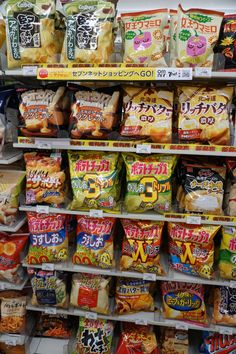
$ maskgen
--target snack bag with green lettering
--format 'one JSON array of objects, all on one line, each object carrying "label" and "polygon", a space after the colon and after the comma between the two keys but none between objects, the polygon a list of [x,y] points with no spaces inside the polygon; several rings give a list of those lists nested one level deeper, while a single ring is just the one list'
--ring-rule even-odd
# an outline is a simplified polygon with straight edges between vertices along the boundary
[{"label": "snack bag with green lettering", "polygon": [[219,260],[219,269],[221,278],[236,280],[236,228],[234,227],[226,227],[226,226],[222,228],[222,237],[220,249]]}]

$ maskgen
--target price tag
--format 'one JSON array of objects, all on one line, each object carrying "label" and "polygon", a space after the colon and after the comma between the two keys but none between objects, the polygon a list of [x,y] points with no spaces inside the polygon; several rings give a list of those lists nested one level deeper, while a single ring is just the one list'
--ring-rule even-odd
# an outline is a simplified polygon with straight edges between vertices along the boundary
[{"label": "price tag", "polygon": [[0,290],[5,290],[6,288],[6,284],[2,283],[0,283]]},{"label": "price tag", "polygon": [[5,344],[11,346],[16,346],[17,344],[17,339],[15,338],[9,338],[5,340]]},{"label": "price tag", "polygon": [[39,142],[35,142],[36,148],[39,149],[52,149],[52,147],[50,143]]},{"label": "price tag", "polygon": [[162,80],[162,79],[167,80],[175,81],[176,80],[192,80],[192,68],[159,68],[161,69],[156,69],[156,78]]},{"label": "price tag", "polygon": [[57,309],[55,308],[46,308],[44,311],[45,314],[49,314],[53,315],[57,314]]},{"label": "price tag", "polygon": [[212,76],[212,69],[210,68],[199,67],[195,67],[195,77],[208,77],[208,78]]},{"label": "price tag", "polygon": [[147,320],[143,319],[137,319],[136,321],[135,319],[135,324],[140,325],[145,325],[146,327],[147,323]]},{"label": "price tag", "polygon": [[143,280],[152,281],[156,281],[156,274],[148,273],[144,273],[143,276]]},{"label": "price tag", "polygon": [[234,288],[235,290],[236,286],[236,281],[230,281],[230,288]]},{"label": "price tag", "polygon": [[201,225],[202,221],[201,223],[201,217],[199,216],[187,216],[186,219],[186,223],[189,224],[197,225]]},{"label": "price tag", "polygon": [[137,144],[136,147],[136,153],[150,154],[151,152],[151,145],[149,144]]},{"label": "price tag", "polygon": [[183,323],[183,325],[181,322],[180,324],[176,324],[175,328],[178,330],[183,330],[187,331],[188,329],[188,325]]},{"label": "price tag", "polygon": [[233,329],[232,328],[222,327],[217,327],[219,328],[219,332],[220,334],[231,335],[233,334]]},{"label": "price tag", "polygon": [[43,263],[42,266],[42,270],[49,271],[54,271],[55,269],[55,265],[52,263]]},{"label": "price tag", "polygon": [[22,71],[23,76],[37,76],[37,71],[38,67],[36,66],[23,66]]},{"label": "price tag", "polygon": [[37,205],[36,208],[36,212],[40,214],[49,214],[49,206],[39,205]]},{"label": "price tag", "polygon": [[87,312],[85,314],[85,318],[87,319],[96,320],[97,318],[97,313]]},{"label": "price tag", "polygon": [[103,211],[101,210],[91,209],[89,212],[89,216],[91,217],[98,218],[102,218],[103,216]]}]

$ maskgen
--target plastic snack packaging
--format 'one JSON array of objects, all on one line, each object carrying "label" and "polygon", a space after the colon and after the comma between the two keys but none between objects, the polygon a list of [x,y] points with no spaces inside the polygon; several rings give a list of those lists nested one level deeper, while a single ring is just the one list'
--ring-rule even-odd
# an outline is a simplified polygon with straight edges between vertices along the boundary
[{"label": "plastic snack packaging", "polygon": [[177,67],[212,67],[213,63],[213,55],[214,57],[213,49],[219,37],[220,28],[224,13],[209,10],[197,9],[184,10],[179,4],[178,11],[178,15],[176,37],[176,58],[175,62]]},{"label": "plastic snack packaging", "polygon": [[124,51],[123,58],[124,63],[143,64],[144,66],[159,67],[163,67],[167,65],[164,57],[166,49],[164,30],[168,23],[168,9],[157,9],[159,10],[154,10],[131,13],[127,13],[121,14],[121,29],[123,40]]},{"label": "plastic snack packaging", "polygon": [[118,346],[116,350],[116,354],[157,354],[159,353],[157,340],[152,326],[148,326],[138,325],[131,323],[124,322],[122,325],[122,330],[119,341]]},{"label": "plastic snack packaging", "polygon": [[84,210],[95,209],[100,209],[111,212],[120,210],[118,202],[120,195],[120,187],[121,189],[120,181],[121,159],[118,153],[100,152],[101,151],[93,152],[77,152],[68,151],[71,182],[73,194],[73,200],[70,206],[71,209],[76,210],[80,209]]},{"label": "plastic snack packaging", "polygon": [[30,237],[30,243],[28,255],[28,264],[35,264],[48,263],[61,262],[66,261],[68,257],[68,240],[66,220],[66,215],[58,214],[39,214],[32,212],[27,212],[28,225],[29,229]]},{"label": "plastic snack packaging", "polygon": [[226,287],[222,286],[220,287],[216,287],[214,290],[214,300],[213,317],[213,321],[215,324],[228,325],[235,326],[236,322],[236,289],[234,288]]},{"label": "plastic snack packaging", "polygon": [[47,271],[35,269],[28,268],[28,273],[30,276],[31,284],[33,293],[32,295],[31,302],[33,306],[45,306],[66,307],[67,303],[66,282],[67,274],[59,271]]},{"label": "plastic snack packaging", "polygon": [[5,10],[6,11],[7,45],[7,55],[8,67],[9,69],[18,68],[25,64],[48,63],[55,63],[57,59],[57,45],[55,42],[55,13],[56,9],[54,0],[40,0],[23,2],[19,0],[8,0]]},{"label": "plastic snack packaging", "polygon": [[169,52],[169,66],[171,67],[175,67],[176,65],[176,35],[178,20],[178,14],[177,10],[170,9],[170,33]]},{"label": "plastic snack packaging", "polygon": [[234,216],[236,216],[236,160],[234,159],[226,159],[226,163],[229,177],[228,182],[229,189],[229,193],[228,197],[226,196],[225,200],[227,215]]},{"label": "plastic snack packaging", "polygon": [[139,279],[121,278],[117,279],[115,300],[116,302],[116,310],[118,314],[124,314],[137,312],[142,311],[154,311],[154,300],[152,294],[151,295],[152,289],[152,283],[148,281]]},{"label": "plastic snack packaging", "polygon": [[24,157],[26,165],[26,204],[34,204],[45,203],[49,204],[53,206],[59,206],[64,202],[65,196],[65,182],[66,176],[62,168],[62,158],[60,153],[53,153],[49,154],[33,152],[28,153],[24,153]]},{"label": "plastic snack packaging", "polygon": [[203,277],[209,279],[211,279],[213,275],[214,253],[214,238],[221,226],[205,225],[194,225],[175,223],[168,223],[169,245],[169,259],[171,268],[180,272]]},{"label": "plastic snack packaging", "polygon": [[224,226],[222,229],[222,237],[219,256],[219,262],[218,266],[220,271],[220,274],[221,278],[229,279],[233,279],[232,280],[236,279],[236,228],[234,227],[228,227]]},{"label": "plastic snack packaging", "polygon": [[156,211],[161,213],[171,211],[172,199],[172,175],[177,161],[177,157],[173,155],[161,155],[153,154],[148,156],[140,155],[133,153],[124,153],[122,154],[126,167],[126,181],[127,183],[125,199],[125,207],[128,212],[143,212],[154,209]]},{"label": "plastic snack packaging", "polygon": [[122,255],[120,261],[120,266],[121,270],[127,270],[136,271],[144,273],[147,272],[154,273],[160,275],[164,273],[164,272],[160,263],[160,248],[163,228],[164,224],[163,222],[147,221],[136,220],[122,219],[121,221],[125,232],[125,236],[122,245]]},{"label": "plastic snack packaging", "polygon": [[178,137],[181,142],[188,142],[207,143],[211,145],[230,145],[230,126],[229,109],[232,99],[234,90],[233,87],[219,87],[183,86],[179,86],[177,89],[177,93],[179,98],[178,107]]},{"label": "plastic snack packaging", "polygon": [[45,337],[58,338],[68,339],[71,337],[72,333],[70,321],[67,315],[53,315],[42,313],[40,313],[36,323],[35,332],[35,336]]},{"label": "plastic snack packaging", "polygon": [[73,264],[82,264],[94,266],[104,268],[111,268],[114,264],[114,256],[113,235],[115,220],[114,218],[94,218],[83,216],[77,216],[77,247],[76,251],[73,256]]},{"label": "plastic snack packaging", "polygon": [[188,354],[189,352],[189,346],[188,333],[187,331],[179,330],[171,328],[163,328],[161,339],[161,353],[164,354]]},{"label": "plastic snack packaging", "polygon": [[202,337],[202,344],[201,344],[199,349],[199,353],[204,354],[232,354],[235,352],[236,348],[236,335],[221,334],[216,332],[212,332],[204,331]]},{"label": "plastic snack packaging", "polygon": [[141,139],[145,138],[157,143],[171,143],[172,139],[172,125],[173,103],[173,92],[169,91],[165,89],[150,87],[147,88],[131,86],[125,85],[127,86],[123,86],[124,91],[123,104],[124,111],[123,116],[123,121],[120,132],[122,136],[125,136],[131,138]]},{"label": "plastic snack packaging", "polygon": [[110,278],[108,277],[98,275],[77,273],[79,274],[73,274],[72,281],[72,287],[71,291],[70,300],[71,305],[87,310],[98,313],[103,314],[107,314],[110,312],[109,307],[109,288]]},{"label": "plastic snack packaging", "polygon": [[163,314],[164,318],[169,319],[182,320],[186,322],[201,324],[206,324],[206,309],[204,301],[204,289],[202,284],[196,284],[175,282],[162,282],[161,286],[163,299]]},{"label": "plastic snack packaging", "polygon": [[76,341],[75,348],[72,352],[72,354],[91,354],[95,353],[106,354],[113,354],[112,348],[112,344],[114,328],[114,322],[100,319],[92,320],[94,319],[87,319],[83,317],[79,317],[79,326]]},{"label": "plastic snack packaging", "polygon": [[13,291],[4,291],[0,293],[0,306],[1,310],[0,331],[2,333],[12,333],[19,334],[24,333],[26,326],[26,297],[21,292]]}]

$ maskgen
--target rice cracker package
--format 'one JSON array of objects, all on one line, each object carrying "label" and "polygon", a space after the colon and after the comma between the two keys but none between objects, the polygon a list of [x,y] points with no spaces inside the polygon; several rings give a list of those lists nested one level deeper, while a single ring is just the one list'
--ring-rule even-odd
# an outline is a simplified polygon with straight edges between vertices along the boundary
[{"label": "rice cracker package", "polygon": [[131,13],[125,13],[121,14],[121,28],[123,40],[124,52],[123,59],[124,63],[142,64],[146,66],[157,67],[162,67],[167,65],[164,58],[166,50],[166,46],[164,30],[168,23],[168,9],[157,9],[159,10],[154,10]]},{"label": "rice cracker package", "polygon": [[120,180],[121,160],[118,153],[100,152],[101,151],[93,152],[69,152],[68,153],[69,160],[71,183],[73,194],[73,200],[70,206],[70,208],[74,210],[79,209],[87,210],[92,209],[101,209],[105,211],[114,211],[119,209],[118,201],[120,196],[120,187],[121,189]]},{"label": "rice cracker package", "polygon": [[213,49],[219,37],[220,28],[224,13],[214,11],[199,9],[194,9],[184,10],[179,4],[178,11],[178,22],[176,36],[176,55],[175,66],[180,67],[212,67],[213,63]]},{"label": "rice cracker package", "polygon": [[122,225],[125,232],[125,236],[123,240],[122,247],[122,255],[120,261],[120,266],[121,270],[129,270],[141,272],[143,273],[147,272],[154,273],[160,275],[164,273],[164,272],[160,264],[160,249],[162,233],[164,222],[147,221],[137,220],[121,219]]},{"label": "rice cracker package", "polygon": [[219,266],[220,274],[221,278],[236,280],[236,228],[234,227],[228,227],[224,226],[222,229],[222,237],[219,256],[219,263],[218,268]]},{"label": "rice cracker package", "polygon": [[236,324],[236,289],[234,288],[226,287],[222,286],[214,289],[214,298],[213,319],[213,323],[218,324],[235,326]]},{"label": "rice cracker package", "polygon": [[168,223],[169,245],[169,257],[171,268],[184,273],[203,277],[211,280],[213,274],[214,252],[214,237],[220,228],[220,226],[206,225],[195,225],[175,223]]},{"label": "rice cracker package", "polygon": [[178,108],[178,137],[181,142],[188,142],[207,143],[213,145],[230,145],[230,128],[229,107],[231,103],[234,91],[233,87],[214,87],[206,86],[208,87],[194,86],[179,86],[177,89],[179,99]]},{"label": "rice cracker package", "polygon": [[123,104],[124,111],[123,116],[123,121],[120,132],[122,136],[139,139],[141,138],[145,138],[157,143],[171,143],[172,139],[172,125],[173,103],[173,92],[164,89],[156,88],[147,88],[131,86],[123,86],[124,91]]},{"label": "rice cracker package", "polygon": [[204,354],[231,354],[235,353],[236,347],[236,334],[232,335],[225,334],[221,334],[216,332],[212,332],[204,331],[203,333],[203,337],[202,339],[203,341],[199,349],[199,353]]},{"label": "rice cracker package", "polygon": [[204,301],[204,289],[202,284],[196,284],[175,282],[171,282],[162,282],[161,289],[162,287],[163,305],[163,314],[164,318],[168,319],[183,320],[189,322],[200,324],[206,324],[206,309]]},{"label": "rice cracker package", "polygon": [[124,153],[122,154],[126,167],[126,179],[127,183],[125,199],[125,207],[128,212],[143,212],[154,209],[156,211],[161,213],[171,211],[172,197],[172,176],[177,159],[177,157],[173,155],[160,155],[154,154],[146,156],[133,153]]}]

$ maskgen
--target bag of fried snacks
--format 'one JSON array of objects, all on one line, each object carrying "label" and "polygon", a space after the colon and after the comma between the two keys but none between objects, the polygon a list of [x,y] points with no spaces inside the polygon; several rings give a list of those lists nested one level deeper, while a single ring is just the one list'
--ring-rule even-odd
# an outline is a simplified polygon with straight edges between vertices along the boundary
[{"label": "bag of fried snacks", "polygon": [[0,333],[11,333],[20,334],[25,332],[26,326],[26,303],[27,305],[26,297],[21,292],[15,291],[4,291],[0,293],[0,307],[1,311],[0,328]]}]

